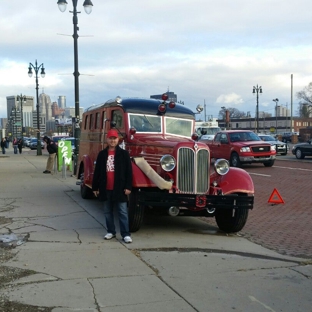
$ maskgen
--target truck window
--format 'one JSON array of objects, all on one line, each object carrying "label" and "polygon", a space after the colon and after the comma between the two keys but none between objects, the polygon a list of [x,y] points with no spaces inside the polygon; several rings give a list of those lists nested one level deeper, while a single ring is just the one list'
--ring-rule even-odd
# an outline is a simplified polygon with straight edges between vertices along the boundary
[{"label": "truck window", "polygon": [[123,117],[123,112],[119,110],[114,110],[112,113],[112,120],[116,123],[116,127],[119,129],[124,128]]},{"label": "truck window", "polygon": [[92,119],[93,115],[91,113],[90,115],[89,126],[89,130],[93,129],[92,128],[92,124],[93,118]]},{"label": "truck window", "polygon": [[106,111],[103,111],[102,114],[102,121],[101,130],[105,128],[106,113]]},{"label": "truck window", "polygon": [[193,125],[192,120],[174,118],[170,117],[165,117],[165,128],[166,134],[170,134],[188,137],[191,137],[193,129]]},{"label": "truck window", "polygon": [[95,127],[93,128],[98,129],[100,128],[100,113],[98,112],[96,114],[95,123]]},{"label": "truck window", "polygon": [[88,117],[90,116],[86,115],[85,120],[84,129],[86,130],[87,129],[88,121],[89,120]]},{"label": "truck window", "polygon": [[135,128],[137,132],[148,132],[157,133],[161,132],[161,117],[159,116],[146,115],[136,114],[129,114],[129,123],[130,127],[134,127]]}]

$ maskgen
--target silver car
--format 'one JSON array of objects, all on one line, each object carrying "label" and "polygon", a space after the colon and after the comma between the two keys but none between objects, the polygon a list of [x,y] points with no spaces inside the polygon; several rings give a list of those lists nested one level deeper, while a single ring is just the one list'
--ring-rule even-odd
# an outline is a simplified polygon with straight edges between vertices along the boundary
[{"label": "silver car", "polygon": [[287,143],[282,142],[273,137],[273,136],[265,134],[258,134],[258,135],[261,139],[262,140],[266,142],[276,146],[276,153],[282,155],[287,155],[289,148],[287,144]]}]

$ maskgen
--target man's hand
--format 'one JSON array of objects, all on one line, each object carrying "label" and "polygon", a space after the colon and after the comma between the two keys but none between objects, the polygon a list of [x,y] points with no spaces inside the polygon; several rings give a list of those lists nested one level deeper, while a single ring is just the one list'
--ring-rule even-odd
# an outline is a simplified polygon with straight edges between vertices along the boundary
[{"label": "man's hand", "polygon": [[126,189],[124,190],[125,194],[125,195],[129,195],[131,192],[130,190]]}]

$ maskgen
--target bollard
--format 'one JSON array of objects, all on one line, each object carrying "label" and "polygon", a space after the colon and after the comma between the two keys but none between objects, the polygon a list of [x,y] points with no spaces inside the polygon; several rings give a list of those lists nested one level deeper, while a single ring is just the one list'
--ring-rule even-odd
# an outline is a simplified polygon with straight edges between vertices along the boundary
[{"label": "bollard", "polygon": [[63,157],[62,172],[62,178],[66,179],[66,168],[65,161],[65,157]]}]

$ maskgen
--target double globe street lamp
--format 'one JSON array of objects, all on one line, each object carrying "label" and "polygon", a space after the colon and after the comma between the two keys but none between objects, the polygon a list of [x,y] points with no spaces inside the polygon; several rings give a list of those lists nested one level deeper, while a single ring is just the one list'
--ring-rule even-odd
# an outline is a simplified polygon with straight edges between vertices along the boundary
[{"label": "double globe street lamp", "polygon": [[271,100],[274,101],[276,105],[275,106],[276,123],[275,132],[277,135],[277,108],[279,100],[278,98]]},{"label": "double globe street lamp", "polygon": [[39,116],[40,118],[39,111],[39,96],[38,92],[39,88],[38,79],[38,73],[41,68],[41,77],[44,78],[45,76],[45,72],[44,65],[43,63],[38,66],[37,63],[37,59],[34,66],[32,63],[29,63],[28,73],[29,77],[32,77],[33,74],[32,69],[34,69],[36,76],[35,75],[36,81],[36,99],[37,105],[36,103],[37,117],[37,155],[42,155],[41,143],[40,132],[40,121]]},{"label": "double globe street lamp", "polygon": [[259,93],[262,93],[262,87],[257,85],[256,88],[254,85],[253,88],[253,93],[256,93],[257,94],[257,98],[256,113],[257,130],[257,133],[259,133]]},{"label": "double globe street lamp", "polygon": [[[74,83],[75,91],[75,125],[73,125],[74,136],[75,138],[74,162],[73,169],[74,167],[74,173],[76,173],[79,150],[80,130],[80,124],[79,126],[80,118],[79,95],[79,82],[78,59],[78,20],[77,13],[78,15],[77,6],[78,0],[72,0],[73,6],[73,11],[69,12],[73,14],[73,26],[74,34],[73,32],[74,46],[74,74],[73,72],[74,77],[75,85]],[[83,4],[84,9],[87,14],[91,14],[93,5],[91,0],[85,0]],[[67,0],[58,0],[57,4],[61,12],[65,12],[67,4]]]}]

